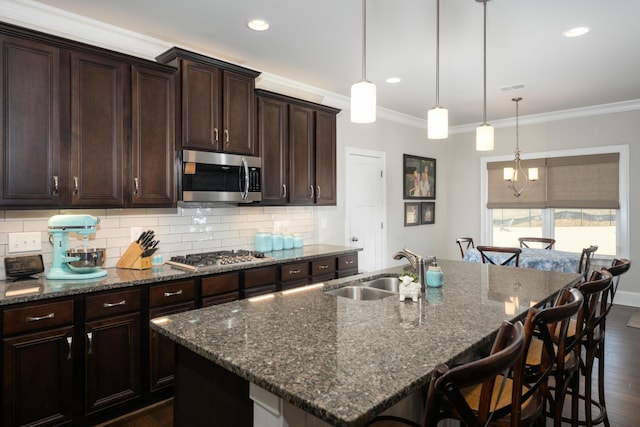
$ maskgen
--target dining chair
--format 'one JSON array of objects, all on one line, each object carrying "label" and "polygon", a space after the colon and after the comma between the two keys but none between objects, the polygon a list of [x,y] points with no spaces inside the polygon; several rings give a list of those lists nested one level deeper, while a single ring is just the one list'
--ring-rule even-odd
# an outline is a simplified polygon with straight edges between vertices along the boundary
[{"label": "dining chair", "polygon": [[523,358],[525,339],[524,326],[519,321],[514,324],[504,321],[493,343],[490,354],[484,358],[451,368],[444,364],[439,364],[434,369],[427,393],[422,424],[394,416],[378,416],[367,426],[384,427],[409,426],[414,427],[435,427],[441,419],[456,418],[469,427],[478,427],[493,425],[491,421],[506,415],[517,417],[517,411],[512,409],[512,392],[515,388],[513,381],[505,374],[511,371]]},{"label": "dining chair", "polygon": [[[582,294],[584,299],[583,307],[569,327],[568,336],[578,342],[584,351],[580,353],[580,367],[577,372],[583,379],[573,382],[570,386],[573,390],[574,395],[578,396],[580,401],[584,402],[584,420],[577,420],[578,413],[572,414],[571,418],[563,417],[563,422],[577,422],[577,424],[590,426],[601,423],[608,427],[610,426],[605,404],[603,383],[597,382],[598,394],[597,401],[593,397],[593,369],[596,357],[601,356],[600,364],[604,365],[604,335],[607,311],[612,283],[612,275],[605,267],[598,271],[593,271],[585,282],[580,283],[575,286]],[[584,390],[579,392],[579,383],[584,383]],[[599,412],[594,416],[593,411],[594,407]]]},{"label": "dining chair", "polygon": [[[522,237],[518,238],[521,248],[530,248],[529,244],[533,243],[537,244],[541,244],[543,249],[552,249],[556,241],[552,238],[528,237]],[[536,247],[538,246],[533,246]]]},{"label": "dining chair", "polygon": [[[574,384],[577,379],[577,371],[579,367],[579,355],[580,345],[578,341],[568,339],[568,332],[572,317],[582,308],[584,299],[581,292],[577,289],[562,289],[551,306],[540,310],[532,307],[528,313],[528,317],[532,317],[531,323],[535,328],[531,341],[527,348],[525,367],[525,382],[533,388],[537,385],[541,388],[545,401],[544,415],[552,419],[554,427],[560,427],[562,423],[562,413],[566,394],[570,384]],[[577,419],[578,403],[578,396],[575,392],[572,396],[572,413],[576,414],[575,419]],[[554,379],[552,388],[548,386],[547,380],[550,376]]]},{"label": "dining chair", "polygon": [[598,247],[597,245],[592,245],[587,248],[583,248],[581,254],[579,261],[578,269],[578,273],[583,275],[583,279],[586,280],[589,274],[590,270],[591,263],[593,256],[593,254],[597,251]]},{"label": "dining chair", "polygon": [[[510,247],[488,246],[479,245],[475,248],[480,252],[482,258],[482,262],[497,265],[501,265],[505,266],[513,263],[513,266],[518,267],[519,265],[519,258],[522,251],[520,248]],[[507,254],[506,258],[502,259],[497,254]]]},{"label": "dining chair", "polygon": [[455,240],[459,248],[461,255],[461,256],[464,260],[465,253],[471,248],[475,248],[473,238],[469,237],[462,237]]}]

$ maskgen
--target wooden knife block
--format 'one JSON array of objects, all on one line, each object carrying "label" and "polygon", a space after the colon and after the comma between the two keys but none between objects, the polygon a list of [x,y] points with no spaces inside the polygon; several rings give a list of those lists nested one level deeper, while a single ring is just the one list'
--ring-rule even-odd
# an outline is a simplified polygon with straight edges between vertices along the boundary
[{"label": "wooden knife block", "polygon": [[152,266],[152,262],[151,257],[141,257],[143,250],[141,246],[136,242],[132,242],[125,252],[120,258],[116,265],[118,268],[131,269],[143,270],[144,269],[150,269]]}]

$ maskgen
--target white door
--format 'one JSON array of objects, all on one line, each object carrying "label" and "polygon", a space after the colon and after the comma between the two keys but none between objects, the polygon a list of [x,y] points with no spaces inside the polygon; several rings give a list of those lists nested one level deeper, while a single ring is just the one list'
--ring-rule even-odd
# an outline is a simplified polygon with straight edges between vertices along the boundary
[{"label": "white door", "polygon": [[364,249],[359,254],[359,271],[374,271],[384,268],[383,258],[386,232],[386,200],[385,153],[376,151],[346,147],[346,202],[347,216],[346,245],[352,247],[360,247]]}]

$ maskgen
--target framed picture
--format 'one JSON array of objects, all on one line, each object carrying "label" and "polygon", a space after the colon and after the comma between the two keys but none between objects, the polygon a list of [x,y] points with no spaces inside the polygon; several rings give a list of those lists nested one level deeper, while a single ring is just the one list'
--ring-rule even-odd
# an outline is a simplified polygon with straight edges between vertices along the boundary
[{"label": "framed picture", "polygon": [[435,202],[421,202],[421,224],[435,224]]},{"label": "framed picture", "polygon": [[421,212],[420,207],[420,202],[406,202],[404,205],[404,225],[409,226],[420,225],[420,216]]},{"label": "framed picture", "polygon": [[403,199],[418,199],[435,200],[436,196],[436,161],[435,159],[416,156],[407,154],[403,154]]}]

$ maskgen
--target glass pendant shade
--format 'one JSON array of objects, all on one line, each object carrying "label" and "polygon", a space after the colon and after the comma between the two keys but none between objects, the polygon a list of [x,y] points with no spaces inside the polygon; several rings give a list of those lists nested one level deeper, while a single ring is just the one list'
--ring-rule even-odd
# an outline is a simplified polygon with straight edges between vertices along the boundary
[{"label": "glass pendant shade", "polygon": [[444,108],[440,107],[434,107],[428,111],[428,124],[428,139],[444,139],[448,137],[448,110]]},{"label": "glass pendant shade", "polygon": [[536,181],[539,179],[538,174],[538,168],[528,168],[528,177],[530,181]]},{"label": "glass pendant shade", "polygon": [[486,123],[476,128],[476,151],[486,151],[493,150],[494,146],[494,128]]},{"label": "glass pendant shade", "polygon": [[376,86],[372,83],[366,80],[351,85],[351,121],[355,123],[371,123],[376,121]]}]

